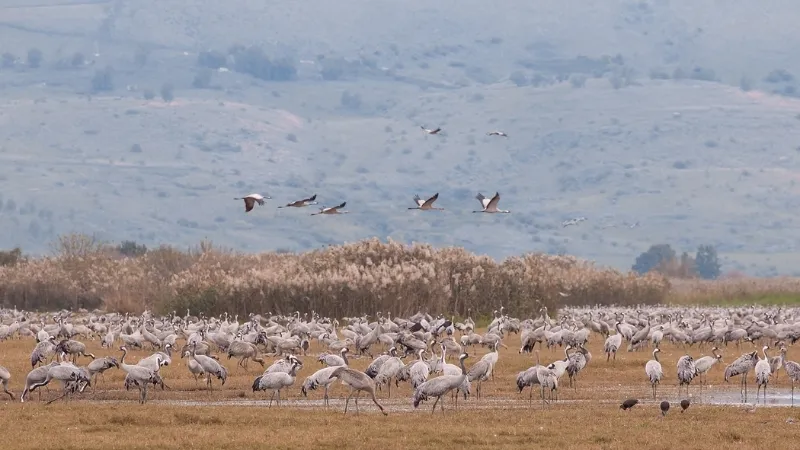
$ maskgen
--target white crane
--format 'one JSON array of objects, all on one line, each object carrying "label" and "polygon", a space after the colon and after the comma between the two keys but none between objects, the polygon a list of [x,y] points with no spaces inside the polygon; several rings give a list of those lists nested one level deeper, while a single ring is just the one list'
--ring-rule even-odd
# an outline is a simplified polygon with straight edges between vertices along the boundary
[{"label": "white crane", "polygon": [[508,137],[508,135],[504,132],[497,130],[493,131],[491,131],[486,133],[486,135],[491,136]]},{"label": "white crane", "polygon": [[443,130],[439,127],[438,127],[434,129],[428,129],[423,126],[420,126],[421,129],[426,133],[430,135],[435,135],[442,131]]},{"label": "white crane", "polygon": [[438,199],[439,193],[436,193],[431,197],[426,200],[424,200],[417,195],[414,196],[414,201],[417,205],[417,207],[409,207],[408,210],[444,210],[444,208],[434,207],[432,206],[434,202]]},{"label": "white crane", "polygon": [[498,191],[491,199],[487,199],[485,196],[480,193],[477,194],[476,198],[480,202],[483,209],[473,211],[473,213],[510,213],[510,210],[502,210],[497,207],[500,199],[500,195]]},{"label": "white crane", "polygon": [[244,200],[245,208],[245,212],[250,212],[254,207],[256,203],[262,206],[265,204],[264,200],[272,198],[269,196],[263,196],[257,193],[253,193],[246,196],[239,198],[234,198],[234,200]]},{"label": "white crane", "polygon": [[319,203],[315,201],[317,196],[316,193],[310,197],[299,200],[289,203],[284,206],[278,206],[278,208],[297,207],[303,207],[311,205],[315,205]]},{"label": "white crane", "polygon": [[604,351],[607,355],[607,363],[610,359],[612,354],[615,362],[617,352],[622,344],[622,334],[619,328],[620,323],[618,320],[615,325],[617,333],[608,337],[605,341],[604,346]]},{"label": "white crane", "polygon": [[340,205],[331,207],[322,207],[319,212],[310,214],[313,215],[323,215],[342,214],[346,214],[350,211],[342,211],[340,210],[346,206],[346,202],[342,202]]},{"label": "white crane", "polygon": [[762,349],[764,357],[763,359],[759,359],[755,366],[755,372],[757,387],[757,393],[756,402],[758,402],[759,394],[763,386],[763,398],[766,403],[766,391],[771,375],[771,368],[769,362],[769,358],[767,354],[768,346],[764,345]]}]

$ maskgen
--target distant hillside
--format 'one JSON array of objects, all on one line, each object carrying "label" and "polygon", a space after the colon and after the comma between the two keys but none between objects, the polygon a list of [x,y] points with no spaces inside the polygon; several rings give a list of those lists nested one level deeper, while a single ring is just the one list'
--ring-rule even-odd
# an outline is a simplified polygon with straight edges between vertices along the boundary
[{"label": "distant hillside", "polygon": [[[727,270],[737,269],[756,274],[795,273],[797,244],[793,219],[798,196],[800,101],[794,97],[798,60],[787,58],[800,34],[780,25],[800,15],[800,6],[781,1],[782,14],[769,14],[748,2],[730,2],[730,7],[695,6],[686,10],[682,2],[587,1],[578,10],[560,2],[520,3],[515,12],[478,2],[379,4],[361,1],[284,3],[228,2],[72,2],[32,7],[19,0],[0,8],[0,123],[5,137],[0,143],[0,245],[44,253],[57,234],[83,230],[105,239],[189,245],[206,236],[219,244],[247,250],[300,250],[373,236],[463,246],[498,258],[527,251],[570,253],[627,269],[652,243],[670,243],[676,250],[693,252],[701,244],[715,244]],[[275,206],[315,193],[326,206],[346,201],[350,215],[312,218],[313,208],[277,210]],[[498,190],[510,215],[473,214],[476,192],[491,195]],[[437,193],[442,212],[407,211],[413,196]],[[246,215],[238,197],[253,192],[269,193],[274,200]],[[560,221],[583,215],[590,220],[564,229]],[[424,135],[419,125],[444,128],[439,136]],[[41,49],[41,63],[29,62],[31,48]],[[508,132],[509,138],[485,136],[493,128]]]}]

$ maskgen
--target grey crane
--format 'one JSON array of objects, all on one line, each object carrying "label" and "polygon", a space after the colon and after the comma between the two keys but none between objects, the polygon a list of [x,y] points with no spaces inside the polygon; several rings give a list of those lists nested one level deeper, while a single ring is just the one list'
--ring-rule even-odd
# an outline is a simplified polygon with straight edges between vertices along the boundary
[{"label": "grey crane", "polygon": [[370,365],[366,368],[365,372],[369,377],[374,379],[378,374],[381,367],[387,360],[393,357],[396,357],[396,347],[391,347],[388,354],[381,355],[374,359]]},{"label": "grey crane", "polygon": [[[391,380],[396,377],[397,377],[398,373],[405,365],[399,357],[395,356],[392,356],[383,363],[374,379],[377,387],[387,383],[388,389],[388,397],[391,398]],[[392,347],[389,352],[393,355],[396,355],[396,347]]]},{"label": "grey crane", "polygon": [[516,380],[517,387],[520,393],[525,389],[523,388],[530,386],[529,397],[529,407],[532,407],[532,399],[533,385],[539,385],[539,380],[537,375],[538,369],[544,367],[540,365],[539,352],[537,348],[535,351],[536,357],[536,365],[533,366],[524,371],[518,373]]},{"label": "grey crane", "polygon": [[771,372],[775,377],[775,381],[777,384],[778,372],[783,366],[785,361],[785,357],[787,352],[787,348],[782,345],[780,349],[779,355],[770,358],[769,360]]},{"label": "grey crane", "polygon": [[296,377],[296,372],[299,366],[298,361],[293,361],[289,372],[276,372],[264,374],[256,378],[252,385],[253,392],[261,390],[271,390],[273,391],[268,408],[270,406],[277,393],[277,403],[280,407],[280,392],[283,388],[287,388],[293,385]]},{"label": "grey crane", "polygon": [[96,359],[94,355],[90,353],[86,353],[86,346],[81,342],[69,339],[64,339],[57,344],[54,350],[57,353],[65,353],[72,356],[72,362],[76,363],[78,356],[87,356],[92,359]]},{"label": "grey crane", "polygon": [[791,403],[793,407],[794,391],[794,383],[800,381],[800,364],[794,361],[784,361],[784,369],[791,382]]},{"label": "grey crane", "polygon": [[771,375],[771,369],[767,352],[769,348],[766,344],[762,349],[764,356],[763,360],[759,358],[755,366],[755,372],[757,387],[757,392],[756,403],[758,400],[760,392],[763,386],[763,398],[766,403],[766,391]]},{"label": "grey crane", "polygon": [[37,388],[48,385],[53,379],[63,381],[65,394],[68,392],[67,387],[67,383],[77,381],[80,375],[78,367],[71,364],[56,364],[48,368],[46,376],[44,380],[34,383],[27,392],[34,392]]},{"label": "grey crane", "polygon": [[711,349],[713,356],[705,356],[700,358],[695,361],[695,365],[696,373],[700,378],[700,382],[701,390],[703,385],[707,378],[707,374],[713,366],[719,362],[722,362],[722,356],[717,353],[718,347],[714,347]]},{"label": "grey crane", "polygon": [[316,389],[321,385],[324,389],[324,396],[323,398],[325,406],[327,407],[329,403],[329,389],[331,384],[336,381],[336,378],[330,376],[339,366],[329,366],[319,370],[305,379],[301,387],[301,392],[305,398],[308,392]]},{"label": "grey crane", "polygon": [[46,339],[39,342],[31,353],[30,360],[32,368],[39,364],[43,363],[50,357],[55,354],[56,345],[55,342],[55,336],[50,336]]},{"label": "grey crane", "polygon": [[346,354],[348,351],[348,347],[344,347],[340,350],[341,356],[327,353],[323,353],[318,357],[318,361],[325,364],[330,367],[343,366],[349,365]]},{"label": "grey crane", "polygon": [[191,358],[191,351],[185,351],[182,357],[187,357],[187,367],[188,369],[195,379],[197,384],[199,377],[205,376],[205,373],[202,367],[195,359]]},{"label": "grey crane", "polygon": [[355,393],[356,414],[358,414],[358,397],[362,390],[370,394],[372,400],[384,415],[389,415],[378,401],[375,395],[375,382],[368,376],[364,373],[346,366],[338,366],[330,376],[340,380],[342,383],[350,388],[350,392],[346,400],[344,412],[346,415],[350,399]]},{"label": "grey crane", "polygon": [[470,383],[477,381],[476,394],[477,399],[481,399],[482,389],[482,382],[488,380],[491,370],[491,363],[487,360],[482,359],[474,364],[468,371],[468,379]]},{"label": "grey crane", "polygon": [[146,402],[147,390],[148,384],[158,382],[154,375],[158,372],[143,366],[126,364],[125,359],[128,350],[125,346],[121,346],[119,350],[123,352],[119,364],[120,368],[130,377],[130,381],[135,381],[140,392],[139,404],[143,404]]},{"label": "grey crane", "polygon": [[426,350],[419,350],[418,353],[419,359],[410,366],[409,373],[410,382],[413,389],[415,389],[426,381],[430,373],[430,365],[425,361],[423,356]]},{"label": "grey crane", "polygon": [[212,380],[212,376],[215,376],[221,380],[223,387],[227,378],[227,369],[212,358],[204,355],[200,355],[196,354],[197,343],[195,342],[192,347],[191,357],[202,367],[206,375],[208,389],[213,391]]},{"label": "grey crane", "polygon": [[417,386],[413,395],[413,404],[416,409],[423,401],[433,397],[437,398],[435,399],[431,413],[435,412],[437,403],[441,402],[441,409],[444,414],[444,400],[441,398],[448,393],[460,387],[467,378],[467,372],[463,361],[470,356],[466,353],[462,353],[459,357],[459,362],[462,372],[458,375],[444,375],[426,381]]},{"label": "grey crane", "polygon": [[652,354],[654,359],[648,361],[645,366],[645,371],[651,384],[653,392],[653,398],[655,401],[656,397],[657,386],[663,377],[663,371],[657,355],[660,351],[660,348],[655,348]]},{"label": "grey crane", "polygon": [[678,395],[680,395],[681,387],[685,385],[686,387],[687,396],[689,395],[688,392],[689,385],[696,375],[697,371],[693,358],[689,355],[684,355],[677,361],[677,377],[679,382],[678,389]]},{"label": "grey crane", "polygon": [[[92,360],[86,367],[90,376],[90,381],[96,381],[97,375],[103,376],[103,373],[107,370],[113,367],[119,368],[119,364],[115,357],[104,357]],[[92,385],[96,387],[96,383]]]},{"label": "grey crane", "polygon": [[259,354],[258,348],[252,343],[241,340],[235,340],[228,346],[227,350],[228,360],[232,357],[239,357],[238,366],[246,370],[248,367],[248,363],[251,359],[260,364],[263,369],[265,363]]},{"label": "grey crane", "polygon": [[[58,361],[54,361],[49,364],[32,369],[27,375],[26,378],[25,386],[21,395],[21,402],[24,402],[27,395],[31,390],[32,386],[45,380],[50,368],[61,365]],[[41,391],[39,391],[39,399],[41,399]]]},{"label": "grey crane", "polygon": [[754,368],[758,359],[756,350],[742,355],[726,367],[724,373],[724,378],[727,383],[731,377],[742,375],[741,384],[741,389],[740,391],[745,402],[747,398],[747,373]]},{"label": "grey crane", "polygon": [[0,365],[0,383],[2,383],[3,389],[6,394],[13,400],[14,396],[12,392],[8,390],[8,384],[10,380],[11,376],[10,372],[4,367]]},{"label": "grey crane", "polygon": [[583,344],[580,344],[575,352],[568,356],[568,364],[566,370],[569,377],[569,384],[577,390],[577,375],[588,363],[591,359],[591,353],[585,348]]},{"label": "grey crane", "polygon": [[556,401],[558,397],[558,378],[554,370],[555,369],[555,365],[551,363],[546,367],[539,367],[537,370],[537,376],[541,390],[542,406],[544,408],[546,402],[545,397],[545,389],[549,390],[550,399],[553,400],[553,394],[555,391]]}]

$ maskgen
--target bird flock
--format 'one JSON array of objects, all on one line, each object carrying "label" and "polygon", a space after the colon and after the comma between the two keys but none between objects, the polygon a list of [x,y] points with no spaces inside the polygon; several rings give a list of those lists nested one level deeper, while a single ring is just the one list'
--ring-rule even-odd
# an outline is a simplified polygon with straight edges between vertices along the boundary
[{"label": "bird flock", "polygon": [[[475,198],[480,202],[480,209],[471,211],[475,213],[509,213],[512,211],[499,208],[500,195],[497,191],[490,199],[478,192]],[[258,193],[253,193],[240,197],[235,197],[234,200],[240,200],[244,202],[245,213],[248,213],[254,209],[256,205],[264,206],[266,200],[272,199],[271,196]],[[435,210],[442,211],[445,209],[432,206],[439,197],[439,192],[435,194],[425,200],[415,193],[413,200],[416,206],[407,208],[411,210],[431,211]],[[350,211],[343,210],[348,202],[344,201],[335,206],[320,206],[319,210],[311,215],[327,215],[346,214]],[[289,208],[299,208],[320,204],[316,201],[317,195],[315,194],[310,197],[293,201],[284,205],[277,206],[278,209]],[[577,225],[588,219],[584,217],[578,217],[573,219],[569,219],[562,222],[562,227]],[[443,130],[439,127],[431,129],[420,126],[424,133],[431,135],[437,135]],[[508,137],[507,133],[496,130],[485,133],[489,136]]]},{"label": "bird flock", "polygon": [[[392,388],[407,382],[412,391],[409,403],[415,408],[432,401],[431,412],[444,411],[447,400],[455,410],[461,402],[482,402],[485,386],[495,384],[495,373],[503,367],[503,353],[518,347],[518,353],[533,355],[536,363],[514,376],[517,393],[529,388],[527,406],[533,407],[534,392],[543,409],[558,400],[562,382],[577,393],[579,379],[599,365],[616,369],[618,353],[648,351],[653,357],[641,367],[641,389],[646,385],[663,418],[671,408],[668,400],[659,401],[659,385],[671,379],[676,386],[682,413],[691,405],[690,386],[696,385],[702,400],[708,374],[718,365],[726,383],[739,376],[742,402],[747,402],[747,377],[752,371],[757,389],[755,402],[767,401],[768,389],[776,384],[781,369],[791,386],[792,406],[795,382],[800,381],[800,364],[786,358],[788,348],[800,338],[800,309],[774,308],[721,308],[623,307],[565,308],[553,319],[545,307],[534,317],[523,319],[506,315],[502,306],[493,315],[484,334],[478,334],[471,315],[462,321],[420,312],[406,318],[379,313],[374,316],[331,318],[310,314],[251,314],[244,323],[226,313],[219,317],[174,313],[158,317],[147,311],[139,316],[93,311],[42,313],[0,309],[0,347],[13,338],[31,341],[30,368],[18,399],[23,402],[42,399],[42,389],[55,380],[61,383],[61,393],[46,402],[80,397],[89,386],[95,392],[108,370],[120,370],[126,374],[121,388],[139,391],[138,402],[148,402],[148,389],[169,389],[170,376],[163,367],[180,366],[209,391],[224,389],[231,370],[248,372],[253,362],[264,370],[252,380],[252,393],[264,392],[269,395],[268,407],[279,406],[290,396],[307,398],[319,390],[327,408],[332,390],[337,383],[346,387],[344,410],[359,412],[359,397],[363,394],[384,416],[390,412],[384,400],[392,398]],[[660,359],[661,348],[666,342],[685,353],[670,365]],[[0,381],[8,398],[16,398],[8,385],[14,374],[0,365]],[[587,346],[591,340],[602,341],[605,358],[594,359]],[[153,353],[136,362],[130,361],[129,349],[151,349]],[[309,363],[323,366],[298,383],[299,370]],[[99,340],[104,356],[88,352],[85,340]],[[618,407],[626,412],[642,402],[638,398],[628,398]],[[370,358],[363,372],[349,365],[353,358]],[[544,352],[563,352],[563,357],[551,362],[540,361]],[[722,349],[740,355],[724,367]],[[315,355],[309,353],[313,341],[325,351]],[[710,356],[694,357],[710,350]],[[233,368],[231,358],[239,360]]]}]

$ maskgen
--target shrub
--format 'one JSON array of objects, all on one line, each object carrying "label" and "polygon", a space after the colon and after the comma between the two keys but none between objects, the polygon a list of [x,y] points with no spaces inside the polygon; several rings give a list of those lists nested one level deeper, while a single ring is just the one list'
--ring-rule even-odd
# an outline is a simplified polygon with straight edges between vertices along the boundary
[{"label": "shrub", "polygon": [[96,71],[91,81],[91,87],[93,92],[111,91],[114,89],[113,78],[113,68],[107,65],[104,69]]},{"label": "shrub", "polygon": [[162,85],[160,92],[161,98],[166,102],[171,102],[174,98],[174,86],[170,83],[166,83]]},{"label": "shrub", "polygon": [[[5,306],[12,305],[28,309],[70,307],[79,304],[86,305],[100,299],[108,310],[139,312],[147,308],[163,312],[190,309],[193,313],[218,314],[224,312],[243,315],[266,312],[285,313],[314,310],[322,315],[336,316],[359,315],[366,311],[391,311],[396,314],[412,314],[422,309],[432,313],[465,314],[468,308],[487,314],[502,304],[510,314],[534,315],[543,304],[553,310],[562,305],[615,304],[631,305],[659,303],[665,299],[670,284],[657,274],[637,275],[599,267],[573,257],[542,254],[529,254],[497,262],[489,257],[474,255],[461,248],[435,248],[422,244],[408,246],[390,241],[385,243],[375,239],[303,253],[275,253],[245,254],[216,248],[204,241],[198,248],[182,251],[169,247],[150,250],[135,258],[120,258],[119,252],[87,236],[72,235],[60,238],[54,257],[30,259],[13,266],[0,268],[0,298]],[[572,292],[568,298],[560,297],[559,290]]]}]

